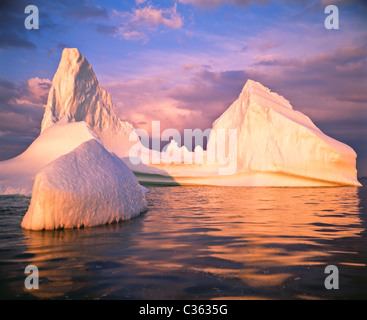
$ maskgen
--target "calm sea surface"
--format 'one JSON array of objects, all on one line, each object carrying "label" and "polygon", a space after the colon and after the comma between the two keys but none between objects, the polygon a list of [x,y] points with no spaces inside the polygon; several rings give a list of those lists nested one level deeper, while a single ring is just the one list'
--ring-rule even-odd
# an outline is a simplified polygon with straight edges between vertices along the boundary
[{"label": "calm sea surface", "polygon": [[[149,211],[132,220],[113,225],[77,230],[35,232],[20,229],[20,224],[31,198],[16,196],[0,196],[0,299],[28,298],[95,299],[216,299],[367,299],[367,188],[346,187],[330,188],[259,188],[215,187],[149,187],[148,199]],[[40,289],[29,291],[24,288],[24,268],[31,264],[39,267]],[[323,284],[327,276],[324,272],[327,265],[336,265],[339,270],[339,290],[327,290]]]}]

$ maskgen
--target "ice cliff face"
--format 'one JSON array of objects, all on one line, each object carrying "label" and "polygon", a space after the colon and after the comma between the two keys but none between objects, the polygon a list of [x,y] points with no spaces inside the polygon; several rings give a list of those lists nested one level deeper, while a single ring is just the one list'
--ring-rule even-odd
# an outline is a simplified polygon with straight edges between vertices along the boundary
[{"label": "ice cliff face", "polygon": [[121,121],[114,110],[110,93],[103,89],[99,83],[91,66],[84,56],[76,48],[65,48],[57,71],[54,76],[49,94],[46,108],[41,127],[41,133],[47,128],[64,118],[69,122],[78,121],[85,121],[98,135],[107,149],[121,156],[125,154],[125,148],[128,143],[128,137],[130,133],[134,128],[129,122]]},{"label": "ice cliff face", "polygon": [[[213,124],[214,132],[219,129],[237,129],[237,172],[276,172],[299,176],[312,179],[323,180],[343,184],[360,185],[357,179],[356,162],[356,154],[352,148],[327,136],[317,128],[309,118],[300,112],[294,110],[288,100],[277,94],[255,81],[248,80],[239,97]],[[212,133],[208,143],[208,150],[217,146]],[[226,144],[228,145],[228,133]]]}]

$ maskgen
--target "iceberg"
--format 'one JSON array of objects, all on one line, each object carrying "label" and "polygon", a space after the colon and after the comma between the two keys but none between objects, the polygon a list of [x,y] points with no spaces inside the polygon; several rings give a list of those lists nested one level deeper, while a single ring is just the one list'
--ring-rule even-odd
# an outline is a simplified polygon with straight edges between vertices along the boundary
[{"label": "iceberg", "polygon": [[44,115],[41,126],[41,133],[49,127],[61,119],[65,118],[70,122],[85,121],[90,127],[100,138],[105,148],[121,157],[126,156],[132,143],[129,140],[129,134],[135,129],[129,122],[121,120],[115,112],[110,93],[103,89],[99,83],[91,66],[85,57],[75,48],[65,48],[62,53],[62,56],[57,70],[53,78]]},{"label": "iceberg", "polygon": [[117,156],[109,153],[95,138],[85,142],[67,154],[61,156],[47,165],[38,172],[35,179],[30,206],[21,224],[22,228],[34,230],[49,230],[67,228],[91,227],[131,219],[147,209],[145,194],[146,189],[143,190],[132,172]]},{"label": "iceberg", "polygon": [[[306,115],[294,110],[288,100],[267,88],[258,82],[248,80],[239,97],[213,124],[213,128],[207,147],[208,151],[216,147],[215,139],[212,139],[212,133],[220,130],[237,129],[237,172],[250,173],[275,173],[297,177],[328,182],[343,185],[360,185],[357,179],[356,160],[357,155],[352,148],[324,134]],[[226,144],[230,143],[226,134]]]}]

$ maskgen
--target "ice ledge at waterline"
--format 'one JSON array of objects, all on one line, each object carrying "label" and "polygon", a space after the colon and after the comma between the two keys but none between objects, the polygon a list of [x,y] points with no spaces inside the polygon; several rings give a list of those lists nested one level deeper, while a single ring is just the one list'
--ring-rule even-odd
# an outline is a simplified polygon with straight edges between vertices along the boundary
[{"label": "ice ledge at waterline", "polygon": [[109,153],[95,138],[83,143],[68,154],[62,156],[52,162],[37,173],[33,187],[31,203],[27,213],[24,217],[21,226],[26,229],[39,230],[50,230],[62,228],[70,228],[89,227],[131,219],[147,209],[145,195],[133,173],[118,157]]}]

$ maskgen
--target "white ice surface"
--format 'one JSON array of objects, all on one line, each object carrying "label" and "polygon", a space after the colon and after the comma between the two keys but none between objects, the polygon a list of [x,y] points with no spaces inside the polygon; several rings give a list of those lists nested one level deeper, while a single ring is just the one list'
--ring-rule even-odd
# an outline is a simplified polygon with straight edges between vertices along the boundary
[{"label": "white ice surface", "polygon": [[85,122],[74,122],[68,123],[63,118],[60,122],[44,130],[42,134],[29,146],[27,150],[17,157],[9,160],[0,162],[0,194],[14,194],[31,195],[33,185],[35,176],[39,170],[62,155],[67,154],[82,143],[91,139],[98,139],[98,137],[89,127]]},{"label": "white ice surface", "polygon": [[89,227],[116,222],[133,218],[146,210],[147,205],[144,192],[134,175],[126,165],[116,156],[110,153],[96,140],[92,139],[84,143],[69,153],[58,158],[39,171],[35,179],[30,207],[23,219],[21,226],[26,229],[39,230],[50,230],[62,228],[72,228]]}]

